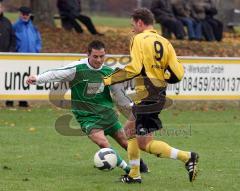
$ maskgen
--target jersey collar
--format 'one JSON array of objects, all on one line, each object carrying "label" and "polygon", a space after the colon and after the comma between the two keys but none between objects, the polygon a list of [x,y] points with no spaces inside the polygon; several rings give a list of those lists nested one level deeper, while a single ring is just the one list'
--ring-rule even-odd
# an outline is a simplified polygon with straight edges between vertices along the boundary
[{"label": "jersey collar", "polygon": [[148,33],[146,32],[151,33],[156,33],[157,34],[158,33],[157,30],[153,29],[147,29],[142,32],[144,33]]},{"label": "jersey collar", "polygon": [[86,61],[88,68],[92,70],[96,70],[97,71],[102,69],[103,65],[99,68],[98,69],[94,68],[90,65],[89,60],[90,59],[86,58]]}]

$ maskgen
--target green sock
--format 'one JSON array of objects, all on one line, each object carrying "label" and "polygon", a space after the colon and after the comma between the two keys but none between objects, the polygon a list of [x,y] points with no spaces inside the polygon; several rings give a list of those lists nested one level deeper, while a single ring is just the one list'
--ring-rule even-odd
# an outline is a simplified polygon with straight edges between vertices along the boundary
[{"label": "green sock", "polygon": [[113,149],[116,154],[117,158],[117,166],[121,168],[127,173],[131,172],[130,171],[130,168],[125,161],[125,159],[124,161],[115,149],[111,147],[112,151]]}]

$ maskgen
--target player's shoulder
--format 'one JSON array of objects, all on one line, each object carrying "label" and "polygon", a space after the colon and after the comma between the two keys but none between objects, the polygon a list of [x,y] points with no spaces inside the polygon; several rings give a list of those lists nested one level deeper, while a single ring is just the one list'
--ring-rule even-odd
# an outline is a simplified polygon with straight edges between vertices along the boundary
[{"label": "player's shoulder", "polygon": [[150,35],[155,35],[153,36],[158,35],[158,32],[156,30],[152,29],[153,30],[147,29],[149,30],[144,30],[144,31],[139,33],[134,36],[134,38],[146,38],[152,36]]},{"label": "player's shoulder", "polygon": [[146,35],[145,33],[138,33],[140,34],[136,34],[135,37],[134,35],[132,39],[133,41],[140,40],[144,39]]},{"label": "player's shoulder", "polygon": [[169,40],[164,37],[160,35],[159,35],[157,39],[157,41],[161,43],[163,46],[163,47],[167,47],[171,44]]},{"label": "player's shoulder", "polygon": [[164,48],[168,48],[170,44],[171,44],[169,40],[158,33],[156,33],[153,35],[146,36],[143,38],[147,39],[144,41],[146,45],[147,44],[150,42],[157,42],[161,44]]},{"label": "player's shoulder", "polygon": [[134,36],[133,39],[133,40],[140,41],[144,41],[148,42],[152,40],[156,40],[166,44],[171,43],[168,41],[169,40],[165,38],[159,34],[156,30],[152,29],[153,30],[147,30]]},{"label": "player's shoulder", "polygon": [[102,70],[106,71],[108,73],[112,73],[114,71],[113,68],[110,67],[104,64],[102,68]]},{"label": "player's shoulder", "polygon": [[81,59],[76,61],[71,62],[68,66],[76,67],[81,66],[87,65],[88,61],[88,59],[87,58],[83,58],[85,59]]}]

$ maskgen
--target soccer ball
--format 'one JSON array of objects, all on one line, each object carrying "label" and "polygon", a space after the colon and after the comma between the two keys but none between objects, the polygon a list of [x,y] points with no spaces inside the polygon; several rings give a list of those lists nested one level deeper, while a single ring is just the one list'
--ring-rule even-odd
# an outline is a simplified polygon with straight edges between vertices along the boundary
[{"label": "soccer ball", "polygon": [[109,148],[103,148],[96,152],[96,153],[94,157],[94,166],[100,170],[110,170],[114,169],[117,165],[117,156],[114,150],[113,150]]}]

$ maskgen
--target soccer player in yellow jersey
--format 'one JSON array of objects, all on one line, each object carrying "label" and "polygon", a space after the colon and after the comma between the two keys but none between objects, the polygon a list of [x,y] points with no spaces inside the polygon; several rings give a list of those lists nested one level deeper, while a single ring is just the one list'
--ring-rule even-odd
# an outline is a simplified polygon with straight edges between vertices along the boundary
[{"label": "soccer player in yellow jersey", "polygon": [[[184,163],[189,175],[189,179],[191,182],[195,179],[197,171],[198,153],[183,151],[172,147],[165,142],[153,139],[153,132],[162,128],[162,124],[159,118],[159,114],[166,101],[166,87],[167,83],[178,83],[183,77],[184,73],[184,69],[181,63],[177,59],[175,51],[170,42],[166,39],[159,35],[153,27],[153,15],[147,8],[141,8],[135,10],[132,15],[132,25],[135,35],[132,40],[130,48],[131,62],[122,69],[119,69],[109,76],[104,78],[104,85],[110,85],[122,82],[133,78],[135,79],[137,100],[134,100],[133,113],[135,117],[135,121],[129,121],[129,126],[134,126],[135,130],[130,136],[128,143],[128,154],[131,170],[129,174],[125,175],[120,180],[125,183],[142,183],[139,167],[140,149],[151,154],[164,158],[178,159]],[[130,123],[136,123],[134,125]]]}]

